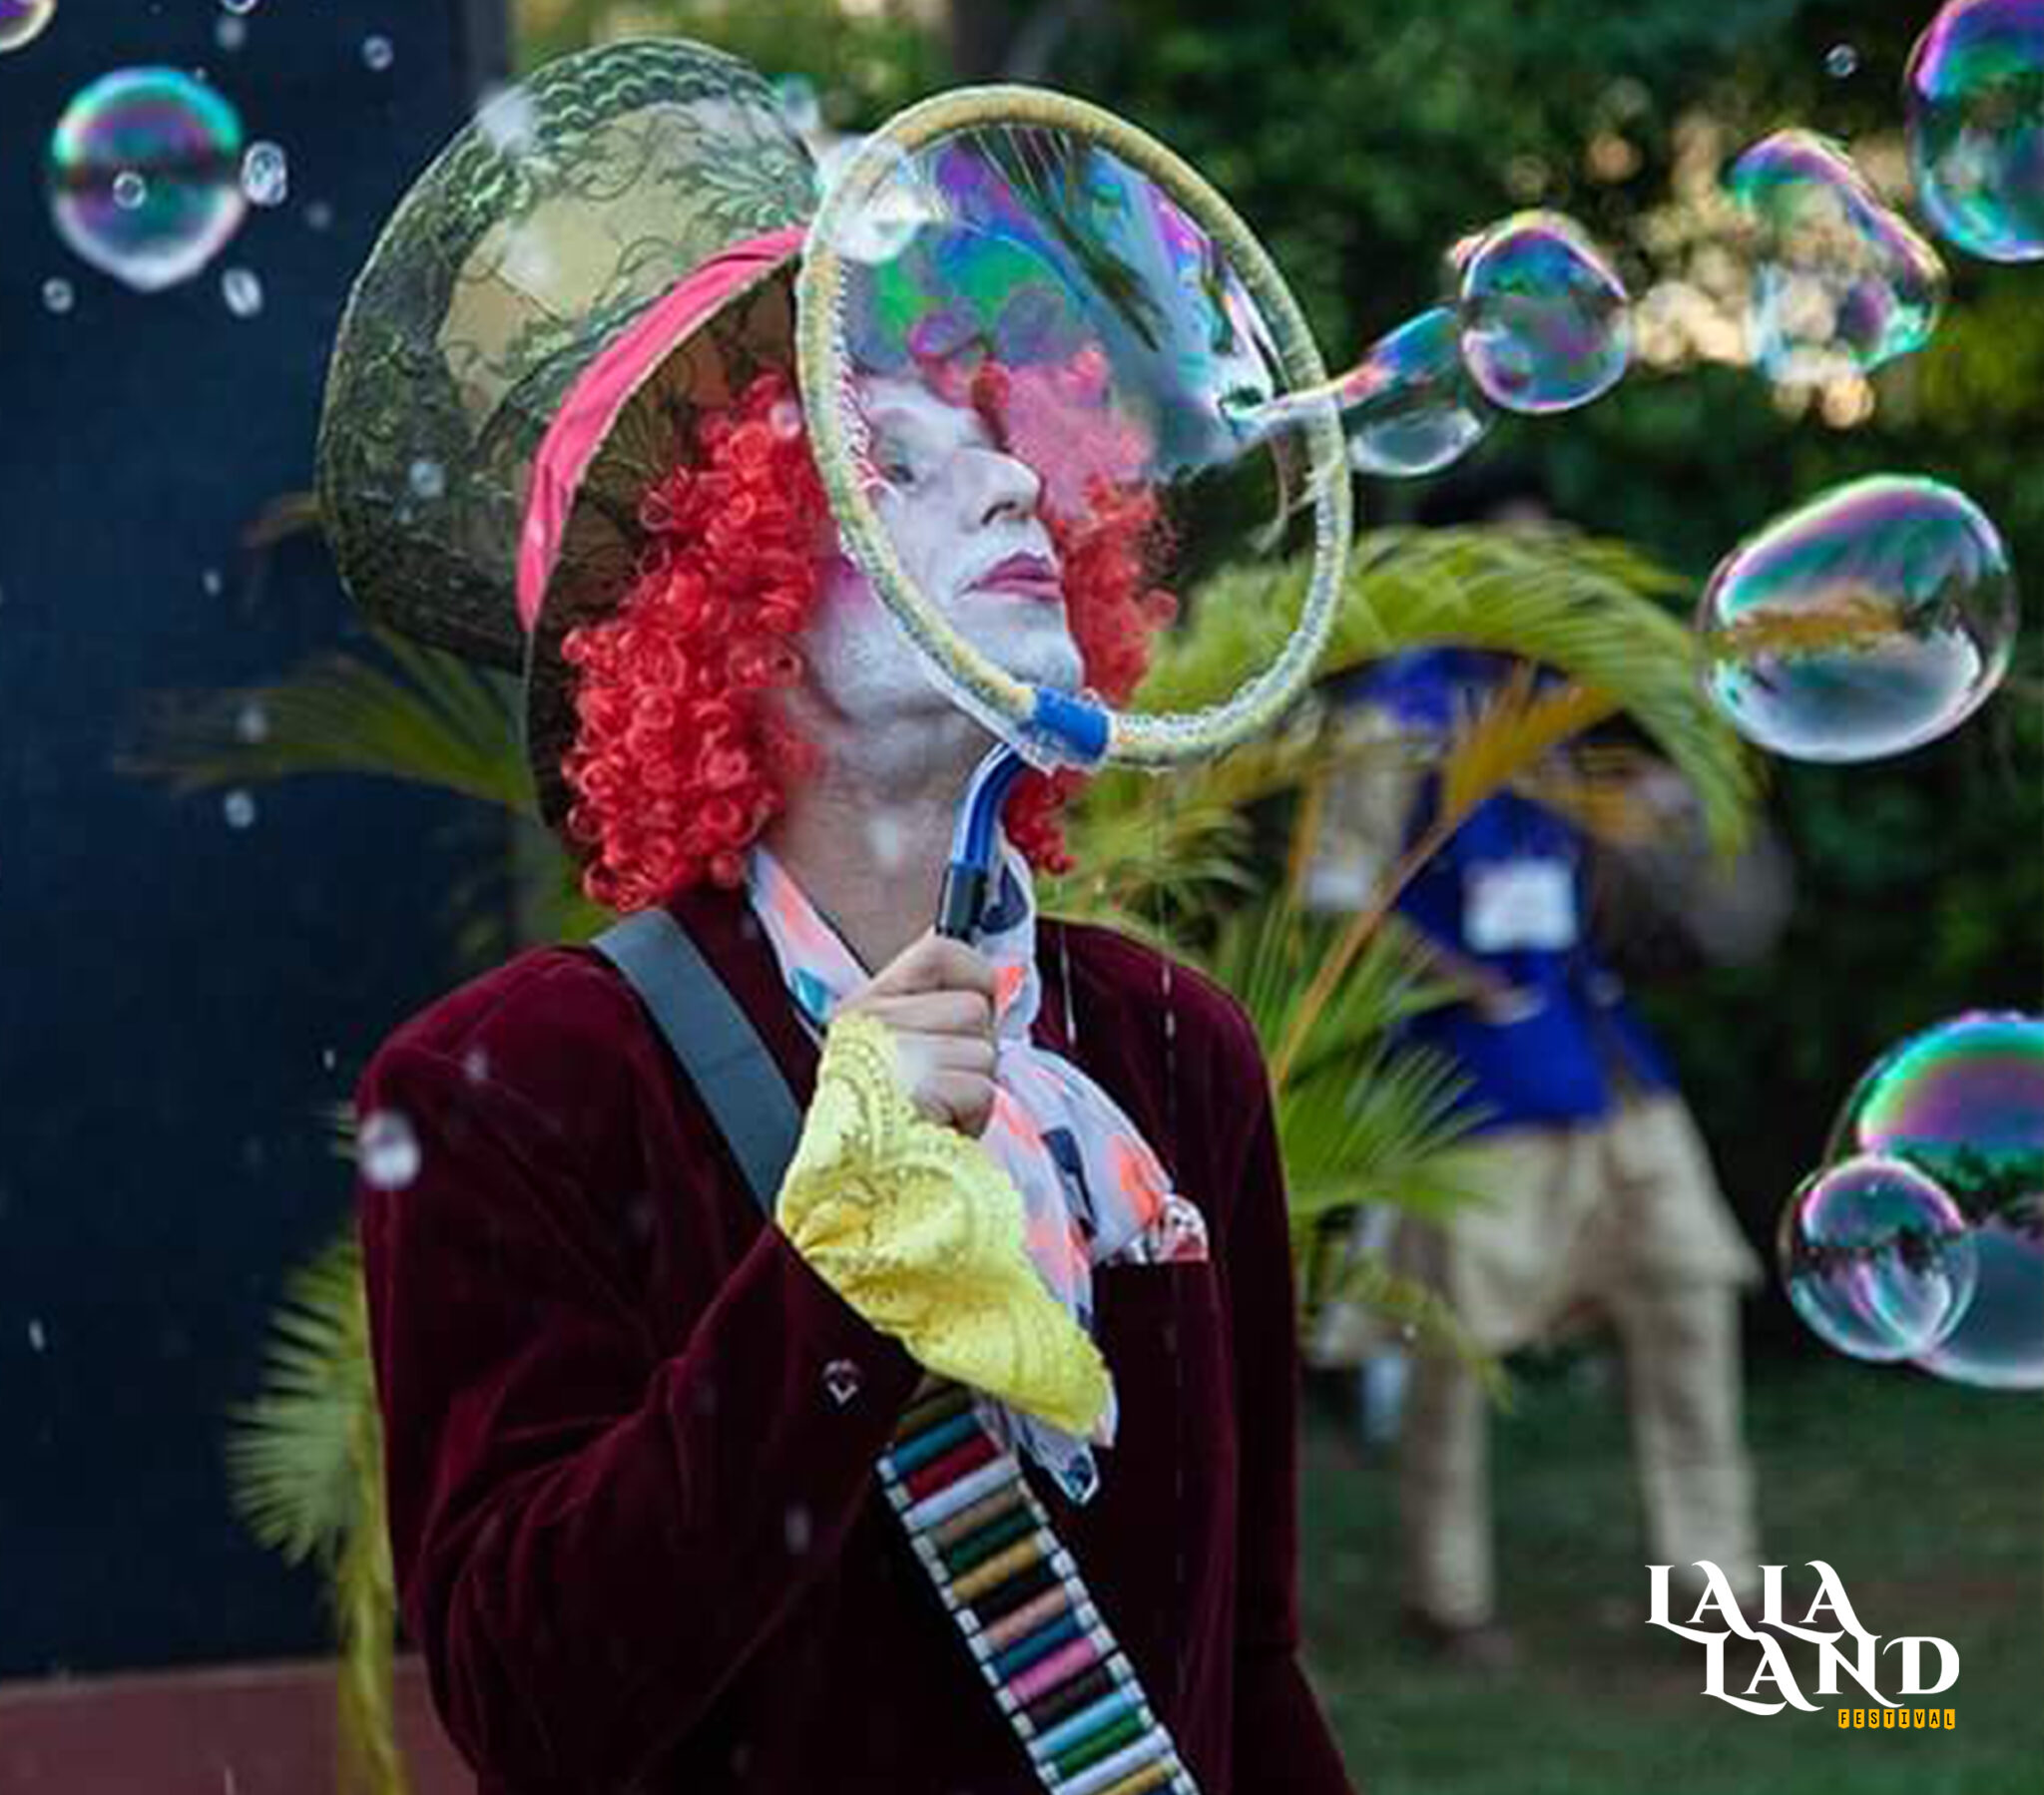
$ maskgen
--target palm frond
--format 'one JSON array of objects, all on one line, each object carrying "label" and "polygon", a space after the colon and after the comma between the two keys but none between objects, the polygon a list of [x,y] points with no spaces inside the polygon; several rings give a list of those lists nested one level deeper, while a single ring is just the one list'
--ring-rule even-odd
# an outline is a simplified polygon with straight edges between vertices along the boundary
[{"label": "palm frond", "polygon": [[354,1469],[364,1417],[375,1413],[358,1245],[350,1230],[292,1275],[274,1316],[259,1395],[235,1409],[227,1449],[232,1502],[257,1540],[295,1565],[314,1562],[328,1571],[338,1563],[345,1539],[361,1525],[360,1492]]},{"label": "palm frond", "polygon": [[[1634,719],[1696,789],[1715,842],[1736,847],[1758,787],[1759,764],[1703,695],[1701,652],[1690,628],[1662,607],[1682,583],[1625,545],[1560,530],[1382,530],[1359,538],[1320,671],[1330,676],[1404,648],[1451,643],[1489,649],[1554,668]],[[1199,709],[1222,701],[1241,683],[1243,668],[1268,665],[1293,627],[1303,598],[1306,568],[1232,570],[1200,588],[1188,627],[1164,643],[1139,696],[1145,709]]]},{"label": "palm frond", "polygon": [[167,779],[179,793],[314,773],[366,774],[433,786],[524,814],[531,804],[516,716],[505,679],[448,654],[379,630],[374,639],[385,666],[346,652],[330,655],[277,683],[160,701],[149,718],[142,747],[121,762],[126,771]]},{"label": "palm frond", "polygon": [[1614,707],[1607,695],[1571,681],[1553,689],[1535,690],[1529,681],[1512,679],[1494,693],[1453,735],[1441,763],[1441,810],[1458,818],[1467,816],[1486,798],[1532,772],[1555,746],[1610,715]]},{"label": "palm frond", "polygon": [[227,1453],[231,1499],[256,1538],[293,1564],[315,1563],[325,1576],[340,1657],[336,1700],[340,1785],[347,1795],[404,1795],[408,1783],[396,1741],[393,1674],[397,1601],[386,1524],[380,1417],[376,1402],[359,1249],[351,1226],[288,1280],[285,1297],[272,1317],[262,1388],[254,1400],[233,1410]]}]

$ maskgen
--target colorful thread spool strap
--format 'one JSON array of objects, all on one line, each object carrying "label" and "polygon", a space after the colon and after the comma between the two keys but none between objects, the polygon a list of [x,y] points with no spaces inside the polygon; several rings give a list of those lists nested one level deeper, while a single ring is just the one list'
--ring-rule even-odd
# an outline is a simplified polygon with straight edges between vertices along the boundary
[{"label": "colorful thread spool strap", "polygon": [[1013,1455],[999,1451],[957,1386],[924,1385],[877,1466],[882,1489],[1045,1789],[1059,1795],[1198,1795],[1197,1786],[1143,1690],[1130,1660],[1113,1637]]}]

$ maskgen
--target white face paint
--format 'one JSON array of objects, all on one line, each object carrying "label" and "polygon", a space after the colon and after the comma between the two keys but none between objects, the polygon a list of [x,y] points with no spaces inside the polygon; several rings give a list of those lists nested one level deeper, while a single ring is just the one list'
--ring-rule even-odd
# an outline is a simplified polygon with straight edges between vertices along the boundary
[{"label": "white face paint", "polygon": [[[961,637],[995,664],[1028,682],[1076,692],[1083,680],[1082,662],[1069,630],[1056,552],[1037,508],[1042,482],[1026,464],[998,449],[977,411],[943,402],[913,379],[875,379],[865,387],[865,410],[873,435],[875,461],[885,481],[875,505],[909,576],[952,620]],[[848,721],[866,728],[952,707],[854,564],[839,551],[827,565],[816,613],[802,640],[811,694]]]}]

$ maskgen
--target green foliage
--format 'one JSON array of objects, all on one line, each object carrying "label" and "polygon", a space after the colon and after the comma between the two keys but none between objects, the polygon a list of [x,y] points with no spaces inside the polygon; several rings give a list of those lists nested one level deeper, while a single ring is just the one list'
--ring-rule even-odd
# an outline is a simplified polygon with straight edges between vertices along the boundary
[{"label": "green foliage", "polygon": [[477,669],[455,657],[381,630],[371,632],[386,666],[350,654],[331,654],[283,681],[160,702],[143,749],[127,763],[127,770],[163,779],[179,793],[311,773],[365,774],[425,785],[523,814],[531,805],[512,685],[501,675]]},{"label": "green foliage", "polygon": [[235,1410],[227,1455],[232,1501],[256,1538],[294,1565],[314,1564],[326,1582],[340,1648],[337,1729],[341,1786],[352,1795],[403,1795],[408,1783],[396,1745],[392,1683],[396,1597],[385,1514],[380,1425],[375,1396],[359,1252],[351,1226],[315,1259],[294,1273],[272,1320],[261,1391]]},{"label": "green foliage", "polygon": [[[1442,252],[1466,232],[1530,203],[1573,212],[1612,249],[1636,294],[1689,268],[1667,232],[1703,204],[1682,186],[1684,146],[1720,144],[1721,164],[1764,133],[1794,122],[1848,141],[1874,167],[1897,167],[1899,73],[1929,4],[1843,8],[1810,0],[1640,0],[1630,4],[1307,0],[1279,9],[1122,0],[1116,29],[1071,47],[1061,78],[1141,123],[1213,178],[1272,249],[1308,312],[1331,365],[1443,294]],[[2037,1006],[2043,989],[2044,718],[2039,715],[2042,605],[2030,590],[2010,688],[1950,741],[1889,762],[1843,768],[1775,764],[1773,816],[1798,866],[1798,914],[1770,966],[1701,977],[1657,997],[1654,1008],[1752,1228],[1760,1233],[1816,1148],[1830,1110],[1867,1061],[1900,1034],[1974,1004]],[[1996,519],[2032,589],[2044,563],[2044,482],[2035,478],[2035,444],[2044,437],[2044,319],[2032,269],[1983,264],[1947,247],[1952,296],[1932,344],[1878,373],[1873,414],[1850,429],[1830,426],[1747,368],[1700,363],[1638,368],[1604,401],[1561,419],[1499,419],[1486,449],[1538,465],[1572,522],[1629,541],[1695,586],[1738,540],[1821,488],[1874,469],[1924,473],[1960,485]],[[1403,515],[1413,488],[1378,482],[1365,493],[1365,518]],[[1842,41],[1856,49],[1859,71],[1847,82],[1825,75],[1825,51]]]},{"label": "green foliage", "polygon": [[656,35],[689,37],[728,51],[771,78],[802,76],[813,82],[822,101],[825,126],[842,133],[867,129],[946,81],[945,62],[939,41],[917,22],[910,7],[895,0],[854,8],[829,0],[653,0],[637,5],[610,0],[517,0],[519,65],[528,69],[568,51],[617,38]]}]

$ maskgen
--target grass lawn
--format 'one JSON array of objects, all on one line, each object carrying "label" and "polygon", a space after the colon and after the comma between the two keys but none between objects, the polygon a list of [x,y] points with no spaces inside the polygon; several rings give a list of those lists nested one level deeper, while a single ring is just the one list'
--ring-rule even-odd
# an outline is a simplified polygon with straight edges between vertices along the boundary
[{"label": "grass lawn", "polygon": [[[1847,1678],[1836,1698],[1815,1693],[1814,1646],[1790,1645],[1790,1664],[1818,1711],[1754,1716],[1703,1695],[1705,1649],[1645,1624],[1647,1581],[1620,1391],[1599,1358],[1576,1358],[1520,1379],[1516,1412],[1493,1423],[1493,1463],[1503,1615],[1520,1637],[1522,1667],[1500,1678],[1447,1671],[1418,1659],[1395,1637],[1395,1512],[1389,1460],[1320,1414],[1308,1415],[1303,1446],[1301,1572],[1310,1669],[1358,1781],[1370,1795],[2044,1795],[2044,1417],[2036,1398],[1976,1391],[1846,1362],[1759,1367],[1748,1388],[1749,1434],[1759,1470],[1764,1558],[1785,1565],[1785,1618],[1800,1623],[1817,1586],[1806,1561],[1829,1561],[1869,1632],[1944,1636],[1962,1657],[1957,1684],[1929,1702],[1956,1710],[1956,1731],[1839,1731],[1835,1706],[1869,1704]],[[1900,1700],[1898,1652],[1881,1662],[1882,1691]]]}]

